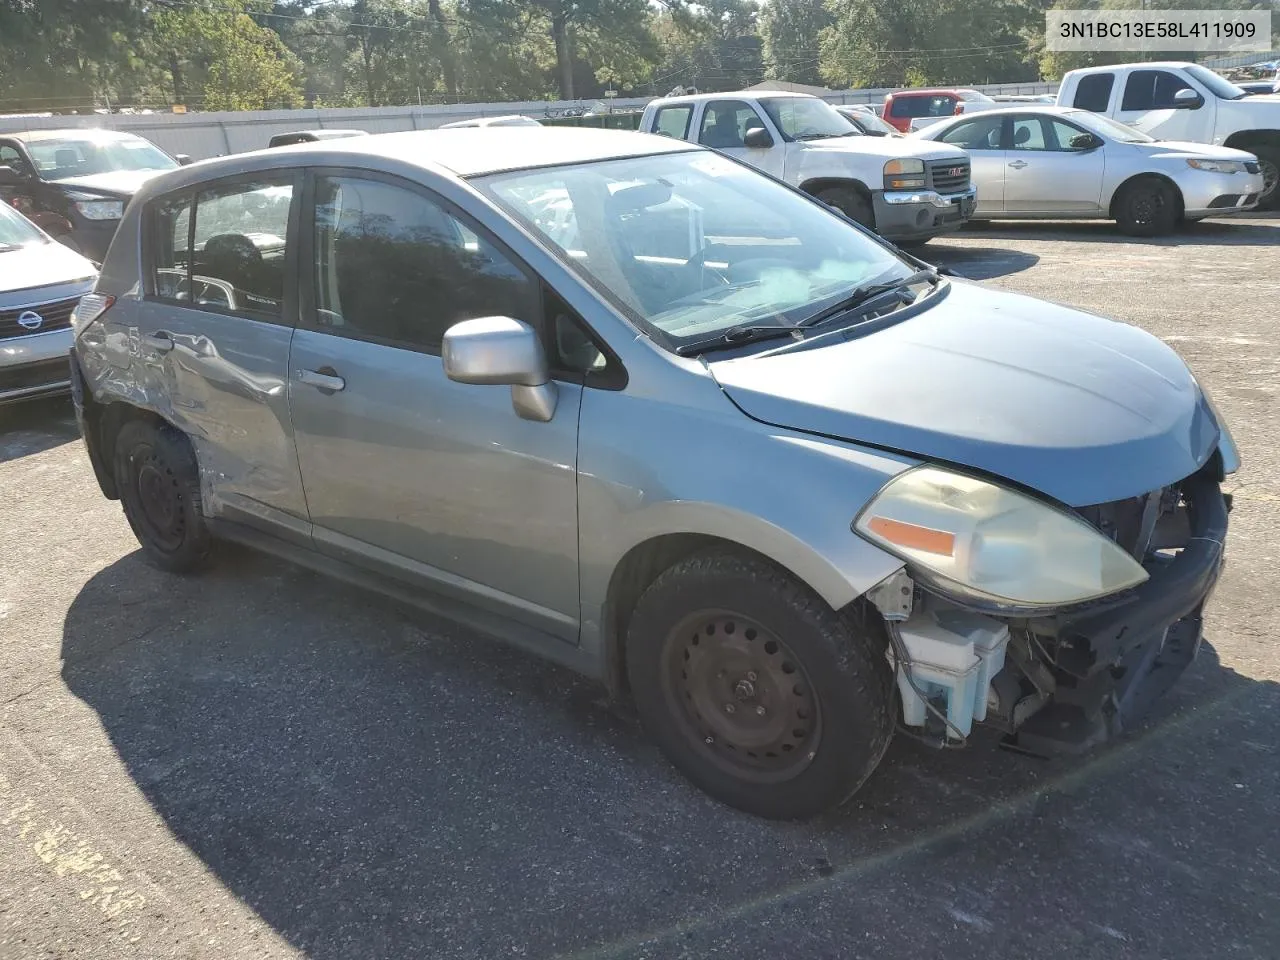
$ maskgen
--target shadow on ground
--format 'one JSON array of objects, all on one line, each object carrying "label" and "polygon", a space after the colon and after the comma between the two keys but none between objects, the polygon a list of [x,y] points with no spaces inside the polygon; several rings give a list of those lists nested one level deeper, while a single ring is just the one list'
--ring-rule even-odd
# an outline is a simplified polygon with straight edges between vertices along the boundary
[{"label": "shadow on ground", "polygon": [[70,397],[64,396],[0,405],[0,464],[57,447],[80,438]]},{"label": "shadow on ground", "polygon": [[988,280],[1020,272],[1029,269],[1039,262],[1039,255],[997,247],[949,246],[935,244],[915,253],[919,258],[936,266],[950,268],[963,278],[974,280]]},{"label": "shadow on ground", "polygon": [[979,242],[984,239],[1049,241],[1056,240],[1172,247],[1193,245],[1273,245],[1280,241],[1280,216],[1265,215],[1210,220],[1194,223],[1184,223],[1171,235],[1149,238],[1133,237],[1123,234],[1112,221],[985,221],[967,224],[958,236],[966,240]]},{"label": "shadow on ground", "polygon": [[723,808],[692,789],[669,768],[635,724],[604,709],[596,689],[565,671],[265,557],[231,550],[211,574],[187,579],[160,575],[131,554],[92,577],[65,618],[63,676],[71,691],[96,712],[125,768],[167,826],[229,890],[311,958],[499,957],[1060,956],[1261,956],[1277,931],[1274,860],[1280,761],[1270,720],[1280,706],[1276,688],[1223,669],[1210,649],[1165,704],[1152,730],[1083,760],[1044,762],[1000,752],[991,742],[941,754],[899,739],[876,776],[848,808],[808,824],[771,824]]}]

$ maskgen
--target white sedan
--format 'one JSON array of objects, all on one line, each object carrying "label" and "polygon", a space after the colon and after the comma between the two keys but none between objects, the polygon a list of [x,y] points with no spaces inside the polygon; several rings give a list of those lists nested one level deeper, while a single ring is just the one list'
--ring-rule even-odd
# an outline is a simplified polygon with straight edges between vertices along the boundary
[{"label": "white sedan", "polygon": [[987,111],[978,115],[949,118],[909,136],[961,146],[970,153],[978,201],[972,219],[1114,219],[1125,234],[1150,237],[1171,231],[1180,220],[1196,220],[1254,209],[1264,185],[1257,157],[1244,151],[1198,143],[1158,141],[1126,125],[1088,111],[1052,106],[1028,106]]}]

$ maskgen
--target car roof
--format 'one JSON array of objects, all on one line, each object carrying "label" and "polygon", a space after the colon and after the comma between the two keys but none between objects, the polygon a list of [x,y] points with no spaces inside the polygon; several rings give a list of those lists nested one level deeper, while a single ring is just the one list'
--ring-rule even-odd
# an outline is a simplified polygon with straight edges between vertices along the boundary
[{"label": "car roof", "polygon": [[464,177],[496,172],[705,149],[676,139],[626,131],[554,127],[504,127],[498,126],[388,133],[296,144],[206,160],[162,175],[147,184],[169,190],[219,177],[296,165],[309,157],[317,164],[361,166],[362,158],[386,159]]},{"label": "car roof", "polygon": [[76,138],[112,139],[137,138],[139,136],[128,131],[121,131],[92,127],[73,127],[69,128],[43,129],[7,132],[0,132],[0,136],[8,137],[24,142],[37,142],[45,140]]},{"label": "car roof", "polygon": [[980,92],[969,88],[950,87],[946,88],[934,88],[910,89],[890,92],[886,97],[926,96],[947,95],[958,95],[962,93],[976,93]]},{"label": "car roof", "polygon": [[1194,65],[1187,61],[1152,61],[1150,62],[1137,62],[1121,64],[1116,64],[1079,68],[1067,72],[1071,74],[1080,74],[1100,72],[1112,72],[1119,69],[1159,69],[1184,68]]},{"label": "car roof", "polygon": [[[958,115],[951,117],[940,118],[938,123],[949,123],[953,121],[970,120],[983,117],[1011,115],[1043,115],[1060,116],[1087,113],[1091,112],[1080,108],[1040,103],[1024,103]],[[931,129],[934,124],[930,124],[925,130]]]},{"label": "car roof", "polygon": [[739,99],[753,99],[757,100],[776,99],[792,99],[797,98],[817,100],[821,99],[810,94],[784,91],[765,91],[738,90],[720,92],[691,94],[660,98],[650,102],[650,106],[663,106],[680,103],[693,103],[701,101]]}]

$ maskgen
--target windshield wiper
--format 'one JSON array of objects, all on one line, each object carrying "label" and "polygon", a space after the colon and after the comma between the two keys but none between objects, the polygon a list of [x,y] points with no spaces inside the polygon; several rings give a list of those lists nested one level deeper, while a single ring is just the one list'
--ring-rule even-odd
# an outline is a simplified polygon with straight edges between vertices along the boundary
[{"label": "windshield wiper", "polygon": [[820,139],[835,138],[847,135],[839,133],[813,133],[809,134],[798,135],[792,138],[797,141],[804,141]]},{"label": "windshield wiper", "polygon": [[838,302],[799,322],[797,326],[801,328],[809,328],[856,308],[886,293],[902,290],[912,285],[926,281],[935,284],[939,281],[939,276],[935,269],[930,268],[918,271],[905,277],[881,283],[859,286]]},{"label": "windshield wiper", "polygon": [[757,341],[782,337],[802,339],[803,335],[796,326],[785,324],[741,324],[729,328],[715,336],[677,346],[675,352],[680,355],[685,356],[705,352],[709,350],[738,346]]}]

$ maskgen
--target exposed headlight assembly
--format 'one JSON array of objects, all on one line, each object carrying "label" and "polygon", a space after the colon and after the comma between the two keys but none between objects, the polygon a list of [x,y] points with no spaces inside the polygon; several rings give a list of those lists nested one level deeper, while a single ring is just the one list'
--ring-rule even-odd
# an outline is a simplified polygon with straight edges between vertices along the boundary
[{"label": "exposed headlight assembly", "polygon": [[890,160],[884,166],[884,179],[885,189],[895,190],[904,189],[917,189],[925,186],[924,161],[916,158],[907,158]]},{"label": "exposed headlight assembly", "polygon": [[936,467],[918,467],[897,476],[882,488],[855,520],[854,529],[864,537],[906,561],[914,575],[926,581],[933,580],[942,591],[985,602],[1030,609],[1059,607],[1115,593],[1144,582],[1149,575],[1133,557],[1079,518],[1016,491],[989,482]]},{"label": "exposed headlight assembly", "polygon": [[1186,162],[1191,167],[1195,169],[1210,172],[1231,174],[1236,173],[1244,173],[1247,169],[1242,161],[1189,158]]}]

